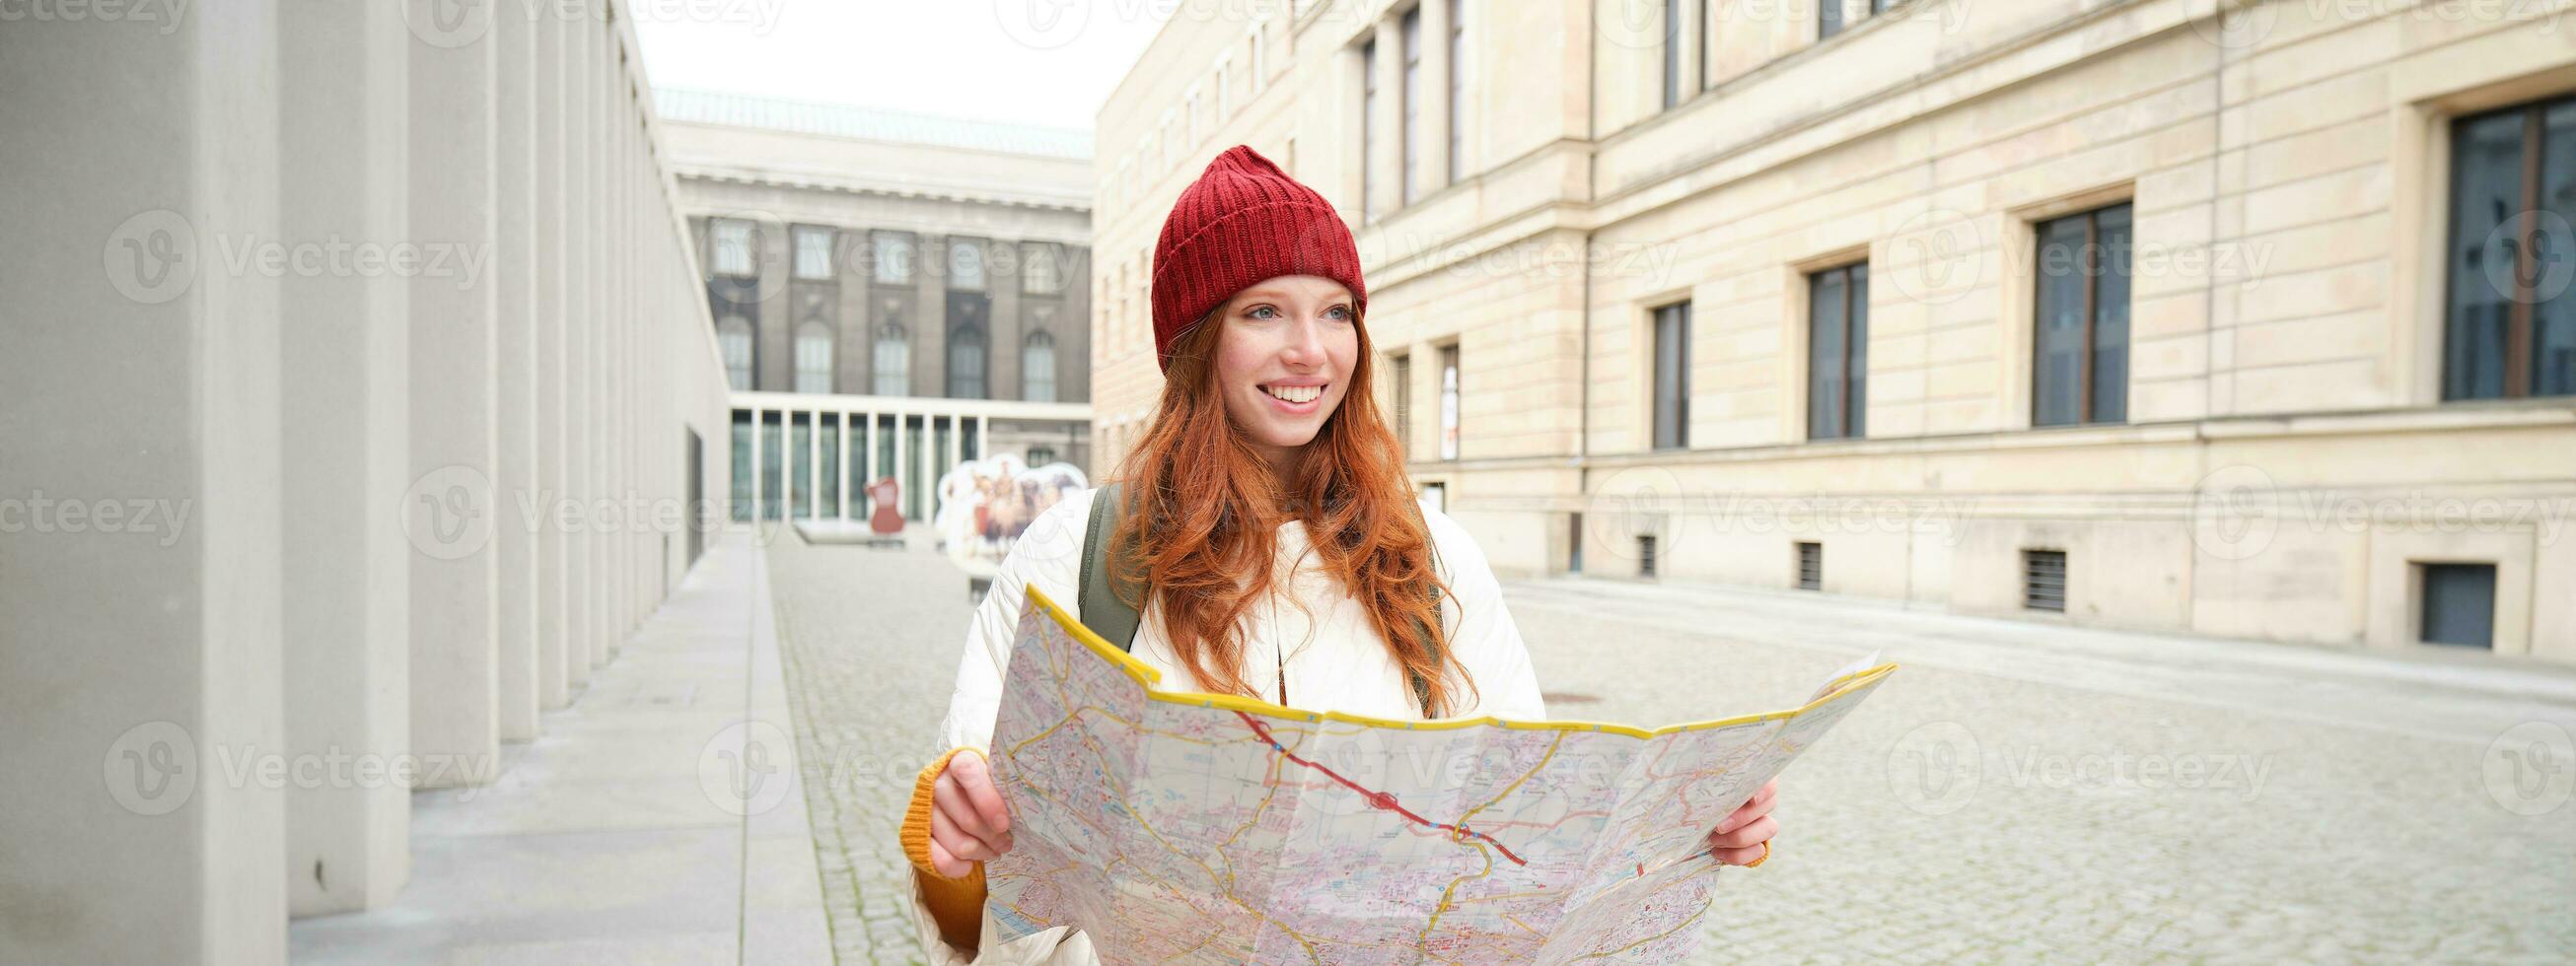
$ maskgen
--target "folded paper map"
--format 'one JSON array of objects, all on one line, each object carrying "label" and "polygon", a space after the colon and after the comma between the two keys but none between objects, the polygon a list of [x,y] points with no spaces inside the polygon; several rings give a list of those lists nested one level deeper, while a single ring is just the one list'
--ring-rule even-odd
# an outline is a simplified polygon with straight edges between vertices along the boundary
[{"label": "folded paper map", "polygon": [[1397,721],[1297,710],[1249,698],[1152,690],[1159,673],[1095,636],[1035,589],[1028,590],[992,742],[991,765],[1011,815],[1015,848],[987,865],[988,908],[1005,943],[1060,925],[1082,930],[1109,962],[1666,962],[1689,955],[1712,902],[1716,868],[1704,839],[1713,828],[1895,670],[1870,661],[1837,675],[1798,709],[1648,730],[1606,724],[1485,718]]}]

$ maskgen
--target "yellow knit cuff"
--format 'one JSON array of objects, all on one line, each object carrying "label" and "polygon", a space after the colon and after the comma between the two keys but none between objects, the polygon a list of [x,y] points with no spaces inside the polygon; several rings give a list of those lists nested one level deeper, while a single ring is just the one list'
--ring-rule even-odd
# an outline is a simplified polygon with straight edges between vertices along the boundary
[{"label": "yellow knit cuff", "polygon": [[898,835],[907,860],[914,866],[925,906],[948,944],[973,953],[980,944],[981,911],[987,895],[984,866],[976,861],[967,876],[956,878],[943,877],[933,866],[930,850],[930,827],[936,781],[957,754],[978,749],[963,747],[951,750],[918,774],[914,793]]}]

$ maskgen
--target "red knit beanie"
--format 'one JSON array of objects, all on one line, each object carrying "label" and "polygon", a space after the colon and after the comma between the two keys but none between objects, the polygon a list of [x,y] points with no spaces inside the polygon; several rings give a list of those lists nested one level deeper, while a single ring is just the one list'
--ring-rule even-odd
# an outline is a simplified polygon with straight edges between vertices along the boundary
[{"label": "red knit beanie", "polygon": [[1358,254],[1350,231],[1330,203],[1248,146],[1237,145],[1216,156],[1199,178],[1182,191],[1163,225],[1154,256],[1150,293],[1158,363],[1168,371],[1173,343],[1205,316],[1241,290],[1266,279],[1292,275],[1320,276],[1339,282],[1352,292],[1354,315],[1364,315],[1366,296]]}]

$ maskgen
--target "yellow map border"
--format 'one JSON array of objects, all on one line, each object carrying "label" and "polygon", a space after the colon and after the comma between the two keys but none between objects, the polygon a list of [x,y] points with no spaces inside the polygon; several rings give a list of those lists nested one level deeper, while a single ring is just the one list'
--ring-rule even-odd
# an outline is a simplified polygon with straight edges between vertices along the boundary
[{"label": "yellow map border", "polygon": [[1831,692],[1794,709],[1708,721],[1670,725],[1650,730],[1617,724],[1559,720],[1517,721],[1488,716],[1427,721],[1404,721],[1334,712],[1310,712],[1243,696],[1155,690],[1162,673],[1108,642],[1070,615],[1034,586],[1026,587],[1027,600],[1041,608],[1074,638],[1145,686],[1149,700],[1219,708],[1285,719],[1341,722],[1403,730],[1439,730],[1491,725],[1510,729],[1597,732],[1649,738],[1669,733],[1725,727],[1794,717],[1846,695],[1897,670],[1899,664],[1882,664],[1834,679]]}]

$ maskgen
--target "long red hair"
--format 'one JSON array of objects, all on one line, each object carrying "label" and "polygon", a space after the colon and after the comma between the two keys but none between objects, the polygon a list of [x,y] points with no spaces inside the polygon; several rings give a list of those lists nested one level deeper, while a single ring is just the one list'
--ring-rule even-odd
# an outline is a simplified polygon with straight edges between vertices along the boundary
[{"label": "long red hair", "polygon": [[1155,418],[1113,475],[1126,483],[1122,522],[1112,534],[1112,565],[1125,580],[1138,578],[1160,604],[1172,648],[1204,691],[1255,696],[1243,676],[1242,620],[1271,591],[1278,525],[1302,517],[1318,561],[1360,604],[1394,660],[1424,692],[1426,714],[1437,717],[1457,709],[1476,686],[1456,661],[1443,660],[1448,636],[1429,589],[1447,593],[1433,566],[1433,549],[1395,438],[1375,404],[1372,353],[1365,325],[1357,325],[1358,357],[1340,405],[1304,450],[1285,492],[1226,411],[1212,359],[1225,319],[1222,305],[1177,339]]}]

